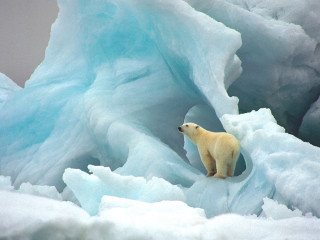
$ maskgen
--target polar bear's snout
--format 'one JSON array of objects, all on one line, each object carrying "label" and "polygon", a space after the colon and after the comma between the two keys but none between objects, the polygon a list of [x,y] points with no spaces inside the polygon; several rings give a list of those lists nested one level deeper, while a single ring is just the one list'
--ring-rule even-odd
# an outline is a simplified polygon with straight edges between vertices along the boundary
[{"label": "polar bear's snout", "polygon": [[179,126],[178,129],[180,132],[183,132],[183,128],[182,130],[181,126]]}]

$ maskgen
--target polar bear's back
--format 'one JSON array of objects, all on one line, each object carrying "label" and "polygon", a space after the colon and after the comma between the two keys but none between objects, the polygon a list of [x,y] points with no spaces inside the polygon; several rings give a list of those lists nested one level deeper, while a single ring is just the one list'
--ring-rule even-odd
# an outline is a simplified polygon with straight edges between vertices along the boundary
[{"label": "polar bear's back", "polygon": [[206,144],[209,151],[212,156],[216,159],[233,160],[238,158],[240,154],[240,146],[239,142],[233,135],[223,132],[216,133],[212,132],[207,132],[207,133],[205,138],[207,139]]}]

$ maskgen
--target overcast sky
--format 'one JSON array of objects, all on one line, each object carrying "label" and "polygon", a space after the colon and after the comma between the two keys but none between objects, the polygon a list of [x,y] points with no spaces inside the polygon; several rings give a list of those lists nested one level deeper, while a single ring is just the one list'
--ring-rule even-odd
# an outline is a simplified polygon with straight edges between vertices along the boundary
[{"label": "overcast sky", "polygon": [[57,16],[58,10],[56,0],[0,0],[0,72],[2,72],[21,86],[24,86],[24,82],[29,79],[30,76],[35,69],[42,61],[44,57],[45,49],[48,43],[51,26]]}]

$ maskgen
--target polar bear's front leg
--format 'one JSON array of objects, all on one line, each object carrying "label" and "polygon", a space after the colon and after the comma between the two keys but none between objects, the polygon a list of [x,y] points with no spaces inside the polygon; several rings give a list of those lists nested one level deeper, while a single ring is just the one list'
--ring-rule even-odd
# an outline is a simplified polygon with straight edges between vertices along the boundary
[{"label": "polar bear's front leg", "polygon": [[203,150],[199,149],[198,148],[201,159],[201,160],[203,163],[208,173],[207,173],[206,177],[214,176],[216,173],[217,172],[216,167],[216,163],[215,161],[208,151],[205,149]]}]

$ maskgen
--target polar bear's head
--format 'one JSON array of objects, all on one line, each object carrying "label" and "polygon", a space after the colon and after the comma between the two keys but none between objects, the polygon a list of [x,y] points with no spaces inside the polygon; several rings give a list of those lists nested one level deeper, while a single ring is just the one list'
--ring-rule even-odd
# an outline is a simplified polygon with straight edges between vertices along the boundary
[{"label": "polar bear's head", "polygon": [[199,131],[201,127],[198,125],[194,123],[186,123],[178,127],[178,130],[185,135],[191,140],[194,141],[196,136]]}]

